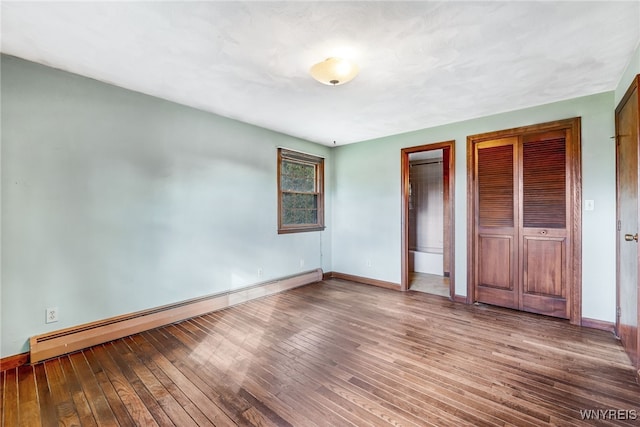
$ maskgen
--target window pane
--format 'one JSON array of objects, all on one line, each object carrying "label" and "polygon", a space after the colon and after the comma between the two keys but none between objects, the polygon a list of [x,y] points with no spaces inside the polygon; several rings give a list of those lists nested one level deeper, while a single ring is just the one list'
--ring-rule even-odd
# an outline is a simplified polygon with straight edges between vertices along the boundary
[{"label": "window pane", "polygon": [[317,210],[315,209],[308,209],[310,210],[306,210],[306,219],[308,224],[316,224],[318,221],[317,214]]},{"label": "window pane", "polygon": [[315,192],[315,165],[284,160],[283,159],[281,171],[281,191]]},{"label": "window pane", "polygon": [[289,225],[312,224],[317,224],[318,217],[317,212],[317,200],[318,196],[314,194],[294,193],[284,193],[282,196],[282,211],[283,223]]},{"label": "window pane", "polygon": [[306,202],[304,207],[307,209],[317,209],[318,204],[317,199],[317,195],[311,195],[311,197],[304,198]]},{"label": "window pane", "polygon": [[306,224],[305,219],[305,214],[304,210],[296,209],[292,211],[292,222],[289,224]]},{"label": "window pane", "polygon": [[293,178],[287,175],[282,174],[281,179],[281,187],[282,191],[290,191],[296,186],[293,182]]},{"label": "window pane", "polygon": [[282,222],[285,224],[295,224],[294,219],[293,213],[294,211],[290,209],[287,209],[283,208],[282,217]]}]

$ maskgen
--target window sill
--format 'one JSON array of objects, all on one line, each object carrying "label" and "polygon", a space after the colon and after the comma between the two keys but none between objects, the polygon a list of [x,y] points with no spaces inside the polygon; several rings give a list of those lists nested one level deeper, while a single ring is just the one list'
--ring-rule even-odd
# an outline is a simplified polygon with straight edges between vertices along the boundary
[{"label": "window sill", "polygon": [[323,226],[307,226],[303,227],[293,227],[279,228],[278,230],[278,234],[286,234],[306,232],[323,231],[327,227]]}]

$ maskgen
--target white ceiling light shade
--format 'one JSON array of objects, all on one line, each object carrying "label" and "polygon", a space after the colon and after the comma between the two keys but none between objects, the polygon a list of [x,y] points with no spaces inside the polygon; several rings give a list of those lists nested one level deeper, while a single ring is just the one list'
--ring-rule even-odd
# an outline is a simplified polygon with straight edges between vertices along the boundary
[{"label": "white ceiling light shade", "polygon": [[310,72],[311,76],[322,84],[337,86],[348,82],[355,78],[359,71],[359,67],[354,63],[345,59],[340,58],[330,57],[323,61],[316,64],[311,67]]}]

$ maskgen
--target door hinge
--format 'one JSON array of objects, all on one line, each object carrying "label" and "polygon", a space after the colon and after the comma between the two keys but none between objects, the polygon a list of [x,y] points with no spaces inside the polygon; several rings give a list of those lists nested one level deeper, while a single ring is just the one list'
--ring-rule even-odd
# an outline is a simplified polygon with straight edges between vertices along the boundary
[{"label": "door hinge", "polygon": [[621,222],[619,219],[617,222],[617,231],[621,231]]},{"label": "door hinge", "polygon": [[616,314],[618,318],[621,317],[621,308],[622,307],[618,306],[616,312]]}]

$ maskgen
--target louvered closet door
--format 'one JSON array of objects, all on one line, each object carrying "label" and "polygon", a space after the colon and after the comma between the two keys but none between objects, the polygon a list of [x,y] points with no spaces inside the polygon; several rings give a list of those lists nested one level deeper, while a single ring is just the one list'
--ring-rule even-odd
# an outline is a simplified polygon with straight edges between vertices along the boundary
[{"label": "louvered closet door", "polygon": [[505,138],[476,144],[475,148],[476,204],[475,216],[476,220],[475,256],[476,300],[482,302],[513,308],[519,308],[519,286],[517,258],[519,212],[517,208],[518,204],[517,169],[517,138]]},{"label": "louvered closet door", "polygon": [[475,261],[475,301],[558,317],[569,318],[567,288],[570,273],[568,253],[570,254],[567,201],[570,197],[567,173],[567,130],[517,136],[475,143],[476,210]]},{"label": "louvered closet door", "polygon": [[570,270],[567,255],[569,250],[567,201],[570,196],[568,192],[566,130],[532,135],[525,135],[522,139],[521,157],[520,161],[521,169],[522,192],[521,215],[522,220],[520,254],[520,264],[522,268],[520,306],[522,310],[558,317],[569,318],[567,299],[567,274]]}]

